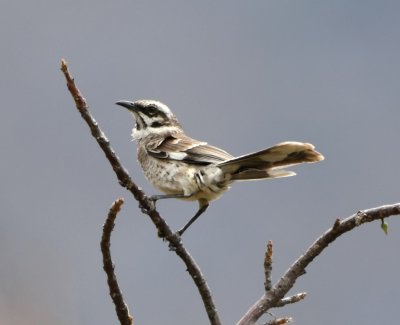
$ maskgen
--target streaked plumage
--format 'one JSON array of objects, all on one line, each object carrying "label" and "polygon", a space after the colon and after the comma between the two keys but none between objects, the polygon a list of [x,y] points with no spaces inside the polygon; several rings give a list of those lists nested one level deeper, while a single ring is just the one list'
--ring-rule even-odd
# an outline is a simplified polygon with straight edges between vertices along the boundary
[{"label": "streaked plumage", "polygon": [[210,201],[216,199],[227,190],[232,182],[238,180],[252,180],[293,176],[294,172],[285,170],[284,167],[304,163],[318,162],[325,158],[315,150],[313,144],[297,142],[284,142],[264,150],[242,156],[236,157],[219,148],[209,145],[205,142],[193,139],[184,134],[183,130],[177,119],[166,105],[160,102],[152,100],[140,100],[135,102],[121,101],[116,103],[128,109],[133,113],[136,120],[136,126],[131,134],[138,143],[138,159],[144,171],[146,177],[152,185],[166,194],[165,196],[155,196],[156,199],[173,197],[188,200],[199,200],[200,209],[187,225],[177,233],[182,234],[187,228],[208,206]]}]

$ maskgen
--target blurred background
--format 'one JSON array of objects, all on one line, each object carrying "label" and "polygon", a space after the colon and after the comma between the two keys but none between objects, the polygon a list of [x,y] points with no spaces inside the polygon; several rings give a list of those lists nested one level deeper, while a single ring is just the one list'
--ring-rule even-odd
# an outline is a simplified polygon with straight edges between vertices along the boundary
[{"label": "blurred background", "polygon": [[[157,193],[144,178],[136,160],[136,147],[130,138],[133,121],[129,113],[114,104],[118,100],[157,99],[166,103],[178,117],[189,135],[225,149],[235,155],[256,151],[285,140],[312,142],[327,159],[322,163],[296,167],[297,176],[279,180],[236,184],[201,217],[184,236],[184,242],[199,264],[210,285],[224,324],[234,324],[263,292],[263,256],[268,239],[274,242],[274,282],[307,247],[339,217],[346,217],[359,210],[399,201],[400,26],[398,1],[211,1],[48,1],[3,1],[0,6],[1,63],[0,88],[2,103],[0,122],[1,151],[0,280],[0,324],[117,324],[117,319],[108,293],[99,245],[103,222],[113,200],[120,196],[127,198],[112,236],[112,253],[121,287],[137,324],[207,324],[208,320],[198,293],[181,262],[157,236],[155,228],[128,193],[120,187],[112,170],[75,108],[59,68],[61,58],[65,58],[95,117],[134,180],[149,194]],[[278,316],[293,316],[296,324],[364,324],[393,323],[398,317],[400,219],[389,218],[389,235],[385,235],[377,222],[363,226],[340,238],[315,260],[290,293],[306,291],[309,295],[304,301],[273,312]],[[174,229],[181,228],[197,209],[196,203],[169,200],[158,203],[158,209]]]}]

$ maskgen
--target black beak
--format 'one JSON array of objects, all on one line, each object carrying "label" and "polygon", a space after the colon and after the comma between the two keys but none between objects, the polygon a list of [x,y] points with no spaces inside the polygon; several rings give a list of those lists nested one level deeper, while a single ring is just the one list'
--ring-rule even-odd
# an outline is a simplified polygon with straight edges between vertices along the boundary
[{"label": "black beak", "polygon": [[138,107],[134,102],[128,101],[120,101],[116,102],[116,104],[121,106],[133,112],[137,112],[138,111]]}]

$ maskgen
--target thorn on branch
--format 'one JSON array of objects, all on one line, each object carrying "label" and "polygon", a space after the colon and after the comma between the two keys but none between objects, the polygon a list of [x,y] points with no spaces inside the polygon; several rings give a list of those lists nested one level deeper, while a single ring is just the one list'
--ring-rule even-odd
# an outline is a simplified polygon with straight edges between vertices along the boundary
[{"label": "thorn on branch", "polygon": [[107,275],[107,281],[109,288],[109,292],[113,302],[115,306],[116,312],[121,325],[133,325],[133,317],[130,315],[128,307],[123,298],[123,296],[118,284],[116,276],[114,270],[114,265],[112,261],[110,250],[110,242],[111,234],[114,228],[115,222],[116,217],[122,206],[124,202],[124,198],[120,198],[114,201],[110,209],[105,223],[103,227],[103,233],[101,241],[101,249],[103,256],[103,268]]},{"label": "thorn on branch", "polygon": [[340,218],[337,218],[334,223],[333,228],[332,230],[334,231],[338,229],[341,223],[341,222]]}]

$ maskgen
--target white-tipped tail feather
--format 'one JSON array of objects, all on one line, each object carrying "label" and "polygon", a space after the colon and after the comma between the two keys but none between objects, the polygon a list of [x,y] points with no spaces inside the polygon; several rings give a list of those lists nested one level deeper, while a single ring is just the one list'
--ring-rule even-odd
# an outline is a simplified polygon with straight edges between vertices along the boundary
[{"label": "white-tipped tail feather", "polygon": [[323,160],[324,158],[320,153],[315,150],[313,145],[308,143],[294,142],[283,142],[272,147],[261,151],[238,157],[217,164],[224,172],[232,175],[232,180],[248,180],[268,178],[274,178],[287,177],[297,175],[291,171],[287,171],[282,168],[302,163],[311,163]]}]

